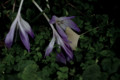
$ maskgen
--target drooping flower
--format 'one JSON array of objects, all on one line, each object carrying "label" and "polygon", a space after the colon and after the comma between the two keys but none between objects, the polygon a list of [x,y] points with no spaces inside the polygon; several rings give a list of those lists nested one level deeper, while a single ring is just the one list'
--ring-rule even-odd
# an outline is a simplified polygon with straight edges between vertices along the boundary
[{"label": "drooping flower", "polygon": [[5,39],[5,43],[8,48],[10,48],[12,45],[14,37],[15,29],[18,29],[19,30],[19,34],[22,41],[25,47],[29,52],[30,50],[30,46],[28,34],[33,38],[34,38],[34,34],[28,22],[25,21],[21,16],[21,9],[23,2],[23,0],[21,0],[21,1],[17,15],[11,26],[11,27]]},{"label": "drooping flower", "polygon": [[[65,54],[62,53],[64,52],[58,53],[57,54],[57,61],[59,61],[63,63],[67,63],[65,62],[68,61],[72,59],[73,59],[73,53],[71,47],[69,46],[69,42],[67,38],[65,39],[64,39],[57,33],[55,29],[53,31],[53,37],[46,50],[45,55],[46,56],[50,56],[48,55],[52,52],[55,42],[59,45],[59,48],[64,50],[65,52]],[[63,36],[68,37],[66,35]],[[64,33],[63,32],[63,34],[64,34]]]},{"label": "drooping flower", "polygon": [[65,54],[63,54],[63,52],[57,54],[57,60],[63,63],[66,63],[66,61],[70,61],[73,57],[73,54],[71,46],[69,45],[70,41],[69,41],[65,32],[64,32],[67,27],[69,27],[78,32],[81,30],[77,27],[77,25],[70,19],[74,18],[74,16],[68,17],[61,17],[59,18],[55,16],[54,15],[50,21],[50,24],[56,24],[56,26],[57,32],[54,28],[53,31],[53,37],[48,47],[47,47],[45,55],[48,56],[52,50],[55,43],[55,39],[56,40],[58,45],[60,45],[60,50],[62,48],[65,52]]},{"label": "drooping flower", "polygon": [[[62,51],[59,53],[57,53],[57,60],[63,63],[66,63],[66,61],[71,61],[69,60],[73,59],[73,54],[72,49],[69,44],[70,42],[67,38],[67,36],[64,31],[66,27],[70,27],[74,29],[75,30],[79,31],[79,28],[76,27],[76,23],[75,25],[74,22],[69,19],[74,18],[72,17],[64,17],[58,18],[55,16],[53,16],[53,17],[50,21],[48,17],[45,13],[43,13],[44,16],[49,23],[49,20],[51,24],[50,25],[51,29],[52,27],[53,33],[53,37],[46,50],[45,55],[46,56],[50,56],[48,55],[52,52],[54,44],[55,44],[56,41],[59,46],[59,48],[64,50],[65,52],[64,54]],[[43,12],[43,11],[39,5],[33,0],[32,0],[35,5],[40,11],[41,12]],[[60,27],[59,28],[59,24],[63,25],[62,24],[61,22],[64,22],[68,25],[64,25]],[[56,23],[57,32],[56,30],[52,24],[55,23]],[[72,25],[70,25],[71,22]]]},{"label": "drooping flower", "polygon": [[[54,15],[50,21],[50,24],[54,24],[55,22],[57,30],[59,33],[59,34],[63,34],[61,33],[63,32],[59,31],[61,27],[64,31],[66,28],[67,27],[69,27],[74,30],[78,32],[81,30],[77,27],[77,26],[71,19],[75,18],[75,16],[67,17],[61,17],[59,18],[55,16]],[[59,26],[59,30],[58,28]]]}]

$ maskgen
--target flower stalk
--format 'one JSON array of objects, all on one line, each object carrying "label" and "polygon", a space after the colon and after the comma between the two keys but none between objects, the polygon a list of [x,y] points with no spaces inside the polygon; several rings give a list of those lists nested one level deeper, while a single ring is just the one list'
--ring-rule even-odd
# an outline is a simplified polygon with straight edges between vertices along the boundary
[{"label": "flower stalk", "polygon": [[28,34],[33,38],[34,38],[34,34],[28,22],[24,20],[21,16],[21,11],[23,3],[24,0],[21,0],[20,5],[18,11],[18,12],[15,19],[11,25],[10,29],[5,39],[5,43],[7,47],[7,48],[11,48],[13,41],[16,28],[18,33],[19,30],[19,34],[22,42],[27,50],[30,51],[30,46]]},{"label": "flower stalk", "polygon": [[[55,30],[53,25],[49,23],[50,19],[48,17],[44,12],[43,14],[44,16],[48,22],[52,29],[53,30],[54,30],[57,31]],[[32,1],[42,14],[43,11],[42,8],[34,1],[36,0],[32,0]]]},{"label": "flower stalk", "polygon": [[[51,20],[50,20],[46,14],[44,13],[43,12],[43,11],[39,5],[33,0],[32,1],[39,10],[39,11],[43,13],[44,16],[48,22],[53,31],[53,35],[52,39],[47,48],[45,54],[45,56],[50,56],[48,55],[52,52],[55,42],[59,45],[60,51],[62,48],[65,52],[64,54],[62,51],[58,53],[57,51],[57,57],[56,55],[57,61],[63,62],[62,63],[66,64],[66,61],[71,61],[69,60],[73,59],[73,52],[71,46],[69,45],[70,41],[69,41],[65,32],[64,32],[67,26],[68,27],[69,27],[79,32],[80,30],[77,26],[71,19],[75,17],[74,16],[68,17],[61,17],[59,18],[55,16],[53,16]],[[53,25],[53,24],[56,24],[56,30]]]}]

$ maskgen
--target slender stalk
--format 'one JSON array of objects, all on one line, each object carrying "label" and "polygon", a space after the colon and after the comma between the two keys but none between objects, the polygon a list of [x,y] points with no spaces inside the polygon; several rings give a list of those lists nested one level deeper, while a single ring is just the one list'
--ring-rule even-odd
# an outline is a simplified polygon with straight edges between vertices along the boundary
[{"label": "slender stalk", "polygon": [[20,6],[19,7],[18,14],[20,14],[22,6],[24,0],[21,0]]},{"label": "slender stalk", "polygon": [[[20,5],[18,10],[17,17],[15,18],[19,18],[21,11],[22,5],[24,0],[21,0]],[[15,43],[17,39],[17,31],[14,33],[16,33],[15,38]],[[15,3],[13,5],[13,10],[14,12]],[[18,27],[17,25],[17,29],[18,31]]]},{"label": "slender stalk", "polygon": [[50,9],[50,7],[48,3],[50,1],[46,0],[47,4],[45,5],[49,8],[47,9]]},{"label": "slender stalk", "polygon": [[[45,13],[43,13],[44,16],[48,22],[53,31],[53,38],[55,35],[62,41],[60,36],[54,27],[53,24],[51,24],[49,23],[50,19],[48,17]],[[43,11],[39,5],[33,0],[32,1],[35,5],[40,11],[41,12],[43,12]]]},{"label": "slender stalk", "polygon": [[94,28],[81,34],[80,35],[80,36],[86,34],[87,34],[87,33],[99,28],[100,27],[95,27],[97,28]]},{"label": "slender stalk", "polygon": [[[48,22],[51,27],[53,31],[57,31],[55,30],[53,25],[49,23],[50,19],[48,17],[44,12],[43,14],[44,16]],[[42,8],[33,0],[32,1],[39,10],[41,12],[43,12]]]},{"label": "slender stalk", "polygon": [[14,0],[14,2],[12,12],[14,12],[16,4],[16,0]]}]

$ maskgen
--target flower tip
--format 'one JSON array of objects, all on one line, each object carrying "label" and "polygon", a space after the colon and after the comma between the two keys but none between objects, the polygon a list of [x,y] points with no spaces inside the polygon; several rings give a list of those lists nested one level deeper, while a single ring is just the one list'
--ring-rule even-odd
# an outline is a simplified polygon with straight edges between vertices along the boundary
[{"label": "flower tip", "polygon": [[30,52],[30,49],[27,49],[28,52]]},{"label": "flower tip", "polygon": [[52,15],[52,19],[48,22],[51,24],[54,24],[56,22],[56,18],[58,18],[54,15],[53,17]]},{"label": "flower tip", "polygon": [[29,32],[29,33],[32,38],[36,37],[35,36],[32,30]]},{"label": "flower tip", "polygon": [[56,57],[57,61],[62,63],[65,64],[66,64],[66,59],[64,55],[62,54],[64,53],[58,53]]},{"label": "flower tip", "polygon": [[45,55],[46,56],[44,57],[49,56],[49,54],[53,51],[49,49],[46,49]]},{"label": "flower tip", "polygon": [[75,18],[75,16],[71,16],[71,19]]},{"label": "flower tip", "polygon": [[6,43],[5,41],[5,44],[8,49],[11,48],[12,44],[13,43]]},{"label": "flower tip", "polygon": [[6,36],[5,43],[5,44],[7,48],[11,48],[12,44],[12,41],[8,40],[8,38]]},{"label": "flower tip", "polygon": [[78,27],[77,32],[81,32],[81,31]]}]

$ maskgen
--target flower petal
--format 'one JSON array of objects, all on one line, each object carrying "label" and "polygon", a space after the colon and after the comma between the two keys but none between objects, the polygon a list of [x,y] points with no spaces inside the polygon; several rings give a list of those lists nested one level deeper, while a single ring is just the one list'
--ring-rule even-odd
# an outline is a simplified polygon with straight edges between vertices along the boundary
[{"label": "flower petal", "polygon": [[[68,56],[72,59],[73,57],[73,53],[71,49],[71,48],[68,47],[68,45],[70,44],[64,42],[60,36],[56,36],[57,38],[57,44],[59,44],[65,51]],[[69,44],[67,45],[65,44]]]},{"label": "flower petal", "polygon": [[11,26],[10,30],[7,35],[5,39],[5,43],[8,48],[10,48],[13,42],[14,34],[17,23],[18,17],[13,21],[13,22]]},{"label": "flower petal", "polygon": [[28,22],[26,21],[21,17],[20,21],[21,19],[21,24],[25,31],[33,38],[34,38],[34,34]]},{"label": "flower petal", "polygon": [[45,55],[46,56],[47,56],[52,52],[55,41],[55,36],[53,34],[53,37],[46,50]]},{"label": "flower petal", "polygon": [[68,49],[72,51],[72,49],[69,43],[65,42],[64,43],[67,48],[70,48]]},{"label": "flower petal", "polygon": [[58,24],[56,24],[56,28],[58,32],[64,41],[69,42],[71,42],[67,39],[67,35],[65,33]]},{"label": "flower petal", "polygon": [[62,54],[64,53],[58,53],[56,57],[57,61],[62,62],[64,64],[66,64],[66,59],[64,55]]},{"label": "flower petal", "polygon": [[49,22],[50,24],[54,24],[58,18],[56,16],[52,16],[52,18]]},{"label": "flower petal", "polygon": [[30,50],[30,45],[28,35],[25,31],[20,22],[19,20],[18,23],[18,24],[20,32],[20,37],[24,45],[29,52]]},{"label": "flower petal", "polygon": [[70,26],[66,26],[64,23],[60,23],[62,24],[59,24],[62,29],[65,30],[67,29],[65,28]]},{"label": "flower petal", "polygon": [[65,51],[68,57],[69,55],[70,59],[73,59],[73,54],[72,50],[68,48],[64,45],[62,47]]},{"label": "flower petal", "polygon": [[79,32],[80,30],[76,24],[71,20],[64,20],[64,25],[66,25],[66,26],[71,28],[76,31]]},{"label": "flower petal", "polygon": [[75,18],[75,16],[72,16],[68,17],[61,17],[59,18],[60,22],[62,20],[67,20]]}]

